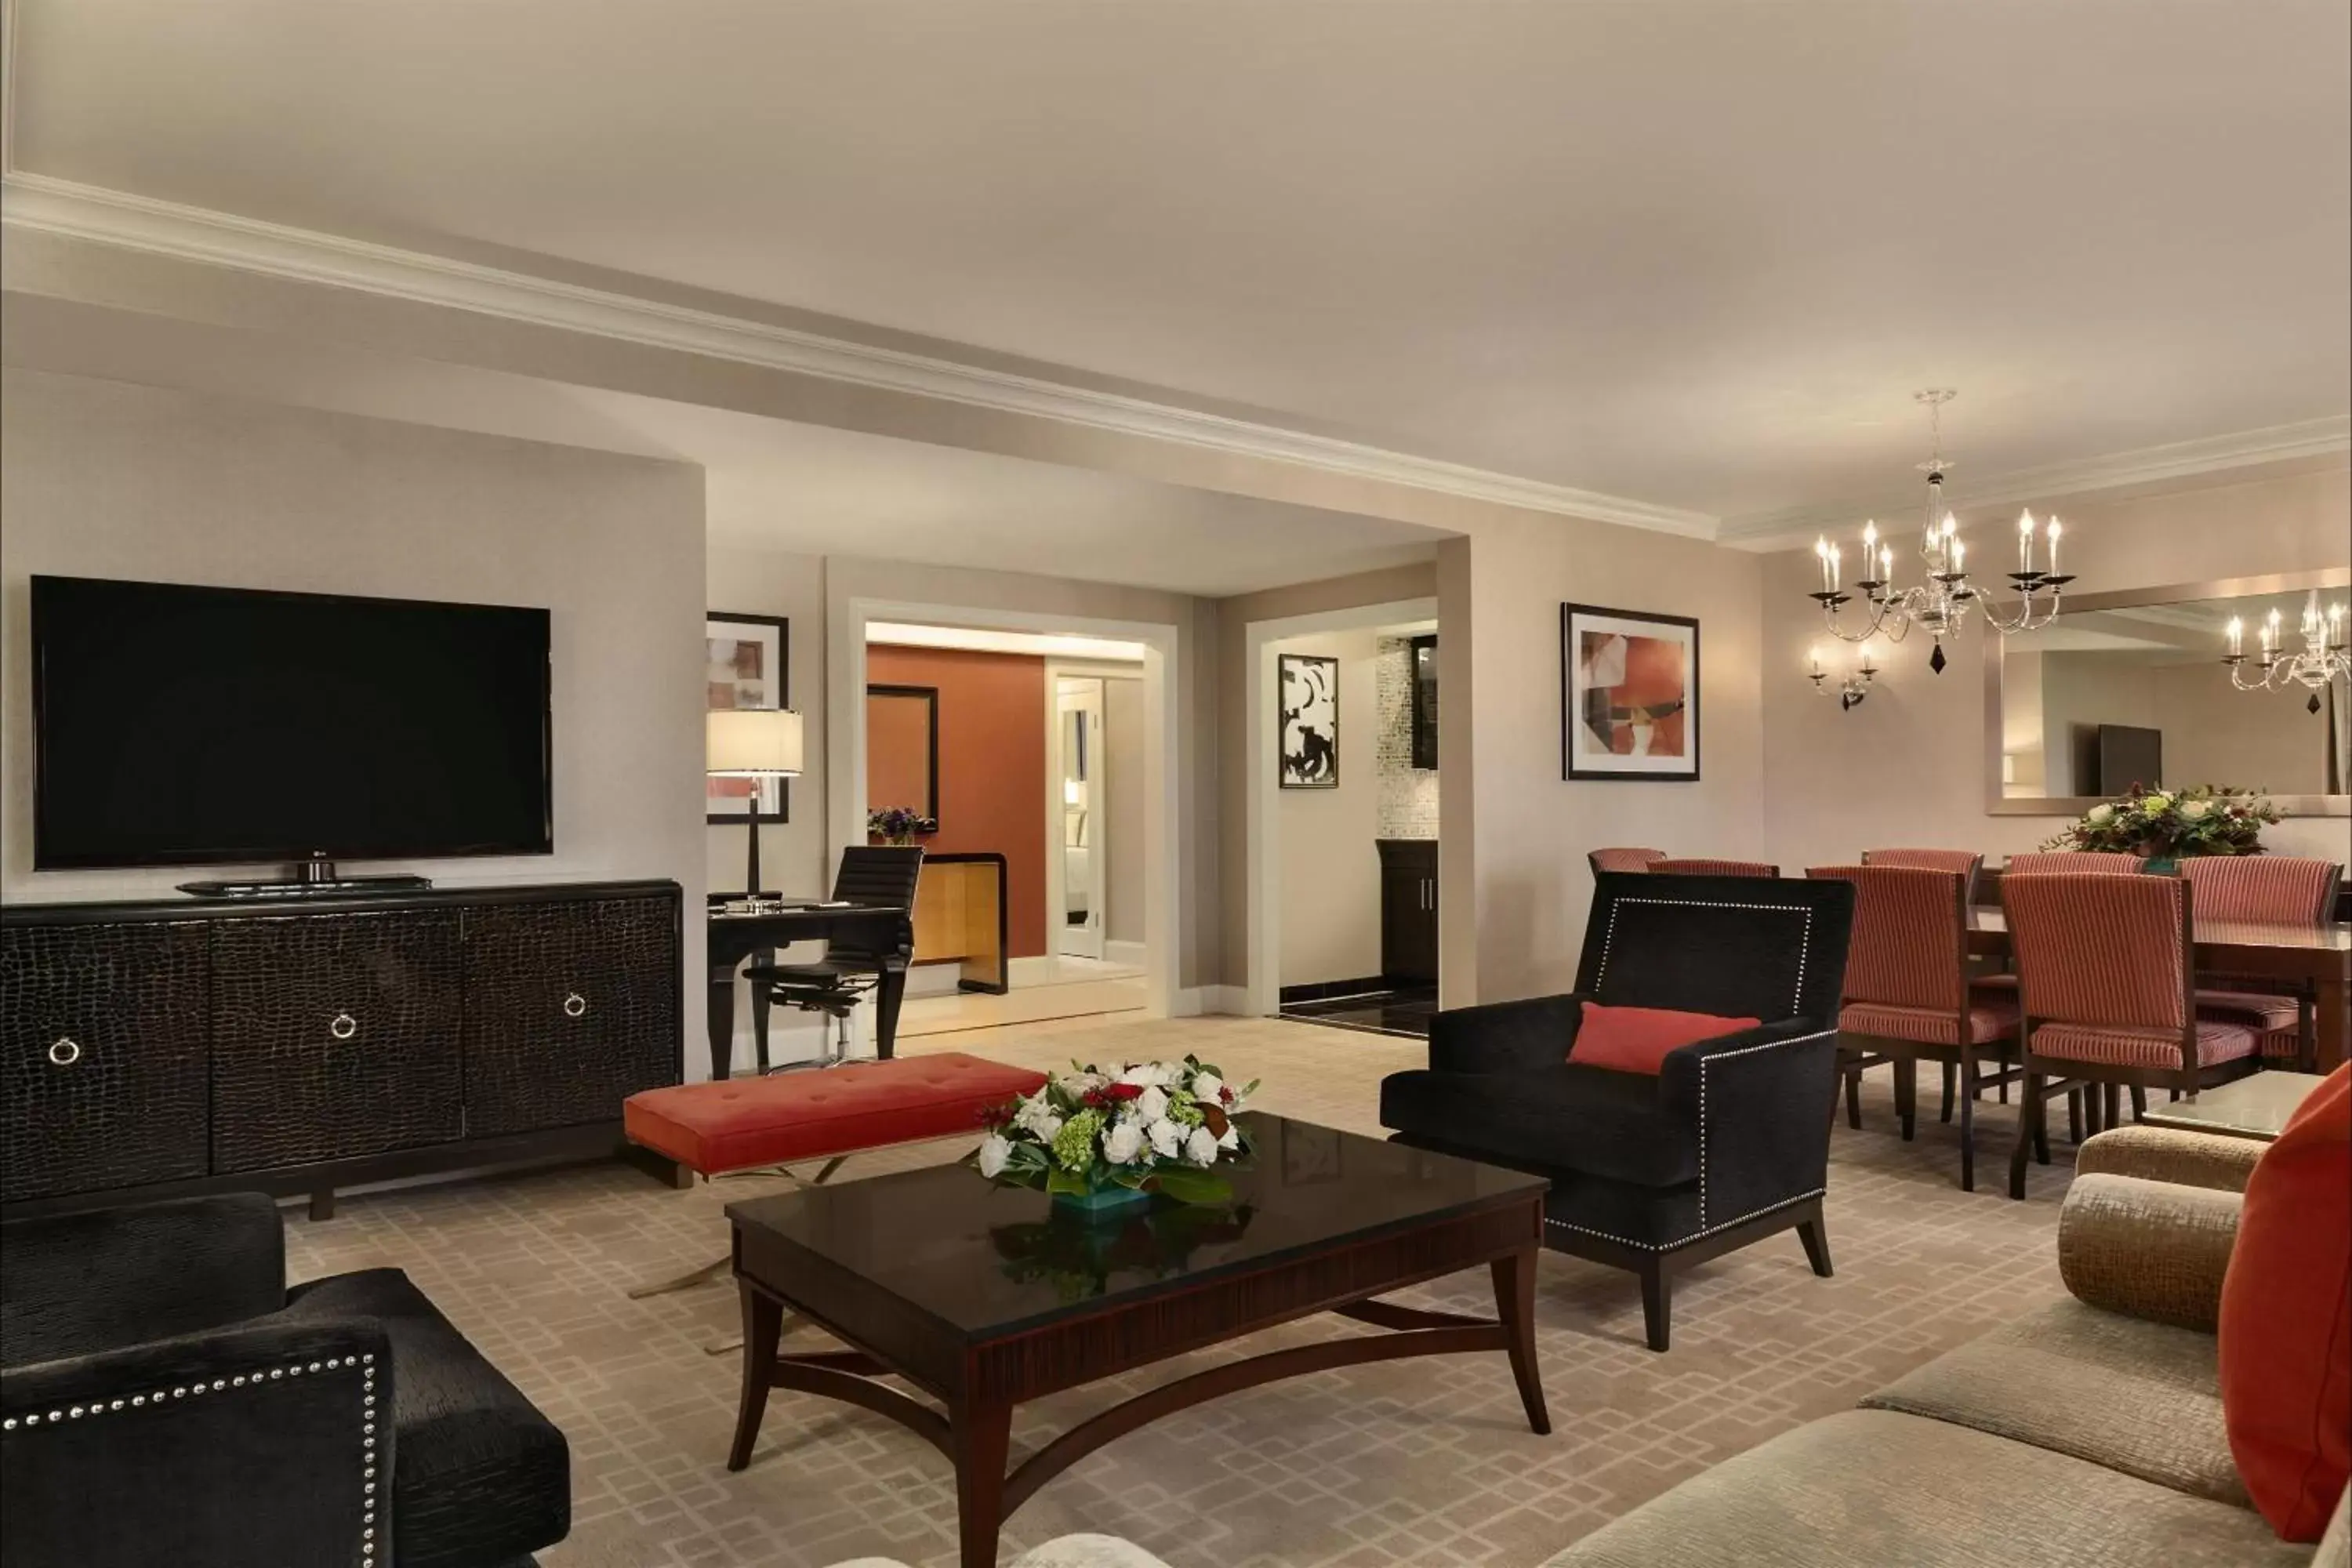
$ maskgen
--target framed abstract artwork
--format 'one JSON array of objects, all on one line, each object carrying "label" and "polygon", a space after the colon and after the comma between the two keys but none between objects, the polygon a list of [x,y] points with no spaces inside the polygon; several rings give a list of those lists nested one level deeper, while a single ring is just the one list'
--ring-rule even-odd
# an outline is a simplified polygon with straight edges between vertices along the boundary
[{"label": "framed abstract artwork", "polygon": [[1339,782],[1337,752],[1339,660],[1327,657],[1284,654],[1278,656],[1278,745],[1280,759],[1279,786],[1283,788],[1335,788]]},{"label": "framed abstract artwork", "polygon": [[1696,781],[1700,776],[1699,623],[1694,618],[1563,603],[1561,622],[1563,774],[1569,780]]},{"label": "framed abstract artwork", "polygon": [[[789,620],[783,617],[715,612],[707,615],[707,709],[789,708]],[[706,821],[713,826],[744,822],[754,809],[762,824],[789,821],[789,780],[706,777]]]}]

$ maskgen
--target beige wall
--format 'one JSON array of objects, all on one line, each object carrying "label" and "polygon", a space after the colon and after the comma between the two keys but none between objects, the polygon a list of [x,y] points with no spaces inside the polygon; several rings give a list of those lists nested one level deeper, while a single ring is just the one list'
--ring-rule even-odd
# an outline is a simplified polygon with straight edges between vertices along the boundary
[{"label": "beige wall", "polygon": [[[1761,635],[1760,558],[1699,542],[1584,521],[1533,517],[1518,523],[1481,527],[1465,543],[1442,546],[1439,563],[1444,690],[1441,711],[1441,974],[1448,1005],[1562,992],[1572,987],[1591,889],[1586,851],[1605,845],[1651,845],[1686,855],[1749,856],[1763,847],[1762,695],[1753,653]],[[1700,621],[1700,779],[1695,783],[1562,781],[1560,607],[1563,602],[1691,616]]]},{"label": "beige wall", "polygon": [[1275,652],[1339,659],[1339,777],[1335,787],[1279,790],[1275,838],[1278,849],[1280,985],[1289,986],[1377,976],[1381,973],[1381,877],[1375,843],[1381,786],[1374,755],[1379,721],[1376,680],[1379,637],[1370,630],[1283,638],[1270,645]]},{"label": "beige wall", "polygon": [[2228,668],[2218,661],[2160,666],[2151,671],[2155,711],[2165,735],[2165,783],[2175,787],[2208,783],[2233,784],[2281,794],[2321,795],[2326,789],[2326,717],[2306,710],[2309,693],[2298,686],[2284,692],[2246,693],[2232,685]]},{"label": "beige wall", "polygon": [[1105,771],[1107,779],[1109,864],[1107,868],[1106,940],[1139,944],[1145,941],[1146,830],[1144,776],[1145,760],[1143,682],[1139,679],[1106,678],[1103,681],[1105,699]]},{"label": "beige wall", "polygon": [[[1765,809],[1769,847],[1785,868],[1841,861],[1874,846],[1963,847],[1983,851],[1990,860],[2034,847],[2066,825],[2063,817],[1994,816],[1985,810],[1981,626],[1969,627],[1948,649],[1952,663],[1939,678],[1927,668],[1927,646],[1918,637],[1876,655],[1885,670],[1867,701],[1848,714],[1814,697],[1802,673],[1807,649],[1820,637],[1819,612],[1805,596],[1818,572],[1809,551],[1796,549],[1766,559],[1762,674],[1765,716]],[[2340,468],[2150,494],[2058,497],[2034,510],[2058,511],[2066,521],[2067,566],[2083,592],[2109,591],[2343,565],[2352,559],[2352,477]],[[2281,851],[2345,858],[2349,847],[2345,818],[2314,818],[2284,823],[2266,837]],[[1979,538],[1994,531],[1962,495],[1960,510]]]},{"label": "beige wall", "polygon": [[[833,867],[826,848],[824,755],[826,696],[824,670],[824,562],[819,556],[711,545],[705,559],[708,610],[787,617],[789,626],[789,704],[803,715],[804,772],[789,786],[790,822],[762,825],[760,837],[765,885],[796,893],[828,891]],[[705,826],[709,886],[732,889],[742,886],[748,829],[740,825]]]},{"label": "beige wall", "polygon": [[[702,474],[685,465],[13,369],[0,384],[0,517],[5,517],[5,570],[0,570],[0,661],[5,661],[5,791],[0,791],[0,894],[11,901],[170,893],[185,868],[37,873],[31,871],[29,690],[24,617],[29,574],[69,574],[323,592],[544,605],[551,611],[555,829],[553,855],[373,867],[424,870],[444,883],[598,876],[675,878],[693,910],[703,894],[699,610],[704,566]],[[688,1076],[705,1057],[700,986],[685,988]],[[686,974],[701,971],[701,923],[688,920]]]}]

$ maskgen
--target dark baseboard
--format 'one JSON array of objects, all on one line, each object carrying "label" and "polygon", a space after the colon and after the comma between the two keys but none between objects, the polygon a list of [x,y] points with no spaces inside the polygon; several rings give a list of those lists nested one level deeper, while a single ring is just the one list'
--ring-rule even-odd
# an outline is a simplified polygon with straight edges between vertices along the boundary
[{"label": "dark baseboard", "polygon": [[1335,997],[1385,991],[1393,988],[1383,977],[1373,976],[1280,987],[1279,999],[1283,1005],[1324,1000]]}]

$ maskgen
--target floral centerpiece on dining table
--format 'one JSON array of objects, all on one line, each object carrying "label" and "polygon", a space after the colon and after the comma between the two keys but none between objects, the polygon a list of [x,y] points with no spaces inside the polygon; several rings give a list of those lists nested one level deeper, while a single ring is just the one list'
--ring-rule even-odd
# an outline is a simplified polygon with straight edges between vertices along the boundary
[{"label": "floral centerpiece on dining table", "polygon": [[2256,792],[2232,790],[2207,784],[2170,792],[2135,785],[2122,799],[2093,806],[2082,819],[2043,845],[2044,849],[2137,854],[2154,859],[2169,860],[2190,856],[2232,856],[2262,854],[2261,829],[2281,819],[2277,806]]},{"label": "floral centerpiece on dining table", "polygon": [[1105,1210],[1142,1203],[1156,1192],[1183,1203],[1217,1203],[1231,1197],[1231,1183],[1214,1167],[1247,1158],[1253,1151],[1248,1135],[1234,1119],[1258,1084],[1236,1088],[1214,1067],[1189,1055],[1180,1062],[1153,1061],[1105,1068],[1081,1063],[1050,1076],[1043,1088],[986,1112],[987,1135],[972,1157],[980,1173],[994,1181],[1044,1190],[1072,1208]]}]

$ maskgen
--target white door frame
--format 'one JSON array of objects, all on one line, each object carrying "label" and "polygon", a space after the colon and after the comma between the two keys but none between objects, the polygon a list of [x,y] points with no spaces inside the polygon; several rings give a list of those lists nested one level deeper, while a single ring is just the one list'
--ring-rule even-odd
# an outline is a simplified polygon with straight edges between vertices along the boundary
[{"label": "white door frame", "polygon": [[[1047,843],[1048,934],[1052,954],[1103,959],[1107,937],[1108,888],[1107,773],[1103,765],[1106,698],[1101,677],[1061,677],[1048,669],[1047,685],[1052,697],[1053,742],[1049,750],[1048,805],[1053,811]],[[1088,778],[1087,834],[1089,921],[1081,931],[1067,922],[1069,891],[1066,806],[1057,788],[1069,775],[1062,718],[1072,711],[1081,715],[1090,730],[1093,747]],[[1064,679],[1092,682],[1092,693],[1064,692],[1061,688]]]},{"label": "white door frame", "polygon": [[1246,851],[1250,962],[1246,988],[1250,1013],[1272,1016],[1279,1011],[1281,944],[1278,915],[1281,908],[1278,761],[1269,742],[1268,721],[1278,706],[1276,642],[1314,634],[1359,630],[1438,618],[1438,600],[1429,597],[1245,623]]},{"label": "white door frame", "polygon": [[1180,1007],[1177,970],[1181,914],[1178,704],[1173,698],[1182,634],[1173,623],[1128,621],[1043,611],[1013,610],[851,596],[839,602],[826,618],[826,831],[828,858],[835,859],[845,846],[865,843],[866,756],[865,714],[867,626],[871,621],[903,622],[995,630],[1075,634],[1140,643],[1145,649],[1141,668],[1145,710],[1145,1012],[1154,1018],[1199,1010],[1197,1000]]}]

